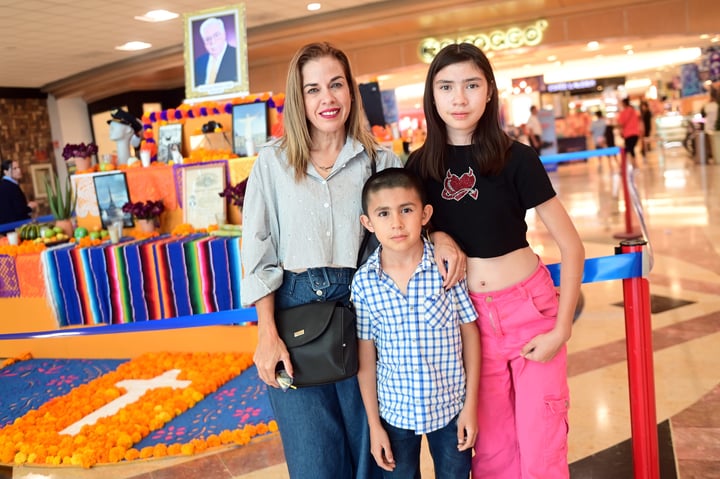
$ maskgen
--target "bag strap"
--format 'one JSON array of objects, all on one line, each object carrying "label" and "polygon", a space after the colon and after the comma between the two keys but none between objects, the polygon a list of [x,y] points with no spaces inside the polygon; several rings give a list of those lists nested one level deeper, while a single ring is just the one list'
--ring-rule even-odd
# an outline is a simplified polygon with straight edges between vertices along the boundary
[{"label": "bag strap", "polygon": [[[371,239],[372,233],[366,229],[364,229],[364,235],[359,248],[356,264],[358,268],[365,262],[367,256],[365,253],[368,248],[368,244]],[[371,157],[371,173],[373,176],[376,172],[376,163],[375,159]]]}]

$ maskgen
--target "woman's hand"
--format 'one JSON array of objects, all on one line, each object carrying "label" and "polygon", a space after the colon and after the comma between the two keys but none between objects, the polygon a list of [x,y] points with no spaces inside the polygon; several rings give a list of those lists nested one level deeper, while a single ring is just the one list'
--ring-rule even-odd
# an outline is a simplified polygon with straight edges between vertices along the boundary
[{"label": "woman's hand", "polygon": [[260,379],[269,386],[277,388],[280,387],[276,379],[276,367],[278,362],[282,362],[285,370],[292,378],[293,372],[288,351],[285,344],[279,337],[276,332],[274,334],[268,331],[259,330],[258,339],[258,343],[253,357]]},{"label": "woman's hand", "polygon": [[554,329],[546,333],[540,334],[531,339],[521,350],[521,355],[525,358],[532,361],[544,363],[553,359],[570,337],[564,334],[557,329]]},{"label": "woman's hand", "polygon": [[443,287],[448,289],[456,284],[466,276],[466,269],[467,257],[454,240],[446,233],[437,231],[430,234],[432,240],[435,247],[435,259],[442,277],[444,278]]},{"label": "woman's hand", "polygon": [[283,362],[283,367],[289,376],[293,377],[293,370],[288,351],[286,346],[277,333],[274,317],[274,293],[257,300],[255,304],[258,320],[258,343],[254,354],[253,359],[258,371],[258,375],[261,380],[269,386],[279,388],[280,386],[276,379],[276,367],[279,362]]}]

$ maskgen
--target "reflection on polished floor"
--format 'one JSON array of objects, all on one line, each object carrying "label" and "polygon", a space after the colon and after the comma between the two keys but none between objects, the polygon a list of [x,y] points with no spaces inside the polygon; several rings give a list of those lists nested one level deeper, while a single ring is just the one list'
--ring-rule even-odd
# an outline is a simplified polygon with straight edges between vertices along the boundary
[{"label": "reflection on polished floor", "polygon": [[[720,478],[720,297],[720,238],[720,164],[698,165],[680,148],[651,152],[636,172],[636,181],[648,229],[655,263],[649,275],[652,311],[655,381],[662,479]],[[632,479],[632,464],[623,299],[620,281],[583,284],[584,305],[569,343],[569,372],[571,395],[569,460],[573,479]],[[98,467],[90,470],[17,467],[11,477],[27,479],[96,478],[172,479],[201,478],[226,479],[287,479],[279,437],[272,435],[258,439],[248,446],[180,459],[140,461],[127,465]],[[551,176],[560,197],[570,213],[584,241],[588,258],[613,255],[619,240],[613,236],[626,231],[624,204],[618,176],[611,171],[606,159],[561,165]],[[557,262],[560,256],[540,224],[532,215],[528,216],[531,244],[547,263]],[[425,455],[422,463],[427,477],[432,477],[432,461]],[[331,453],[317,460],[333,460]]]}]

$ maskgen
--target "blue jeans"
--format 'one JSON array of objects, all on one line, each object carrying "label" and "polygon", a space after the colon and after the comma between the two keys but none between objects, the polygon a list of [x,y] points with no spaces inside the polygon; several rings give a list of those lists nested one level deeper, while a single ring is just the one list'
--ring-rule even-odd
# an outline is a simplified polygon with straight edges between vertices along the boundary
[{"label": "blue jeans", "polygon": [[[425,435],[427,439],[434,466],[436,479],[469,479],[471,467],[472,450],[457,451],[457,416],[449,424],[442,428]],[[415,431],[397,428],[381,419],[383,427],[388,435],[396,467],[392,472],[383,471],[383,478],[420,479],[420,465],[421,435],[417,435]]]},{"label": "blue jeans", "polygon": [[[369,430],[356,376],[334,384],[290,389],[285,392],[279,389],[268,388],[269,399],[278,424],[290,477],[294,479],[378,479],[382,477],[380,468],[375,464],[369,449]],[[315,301],[341,301],[349,304],[350,285],[355,269],[314,268],[299,274],[285,272],[282,286],[275,294],[275,309],[283,309]]]}]

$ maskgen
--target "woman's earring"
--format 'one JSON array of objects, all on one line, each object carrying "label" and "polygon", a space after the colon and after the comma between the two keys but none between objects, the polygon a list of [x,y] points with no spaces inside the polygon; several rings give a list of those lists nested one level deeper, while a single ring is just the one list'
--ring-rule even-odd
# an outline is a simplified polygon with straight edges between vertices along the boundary
[{"label": "woman's earring", "polygon": [[486,101],[486,103],[489,103],[491,101],[492,97],[488,97]]}]

